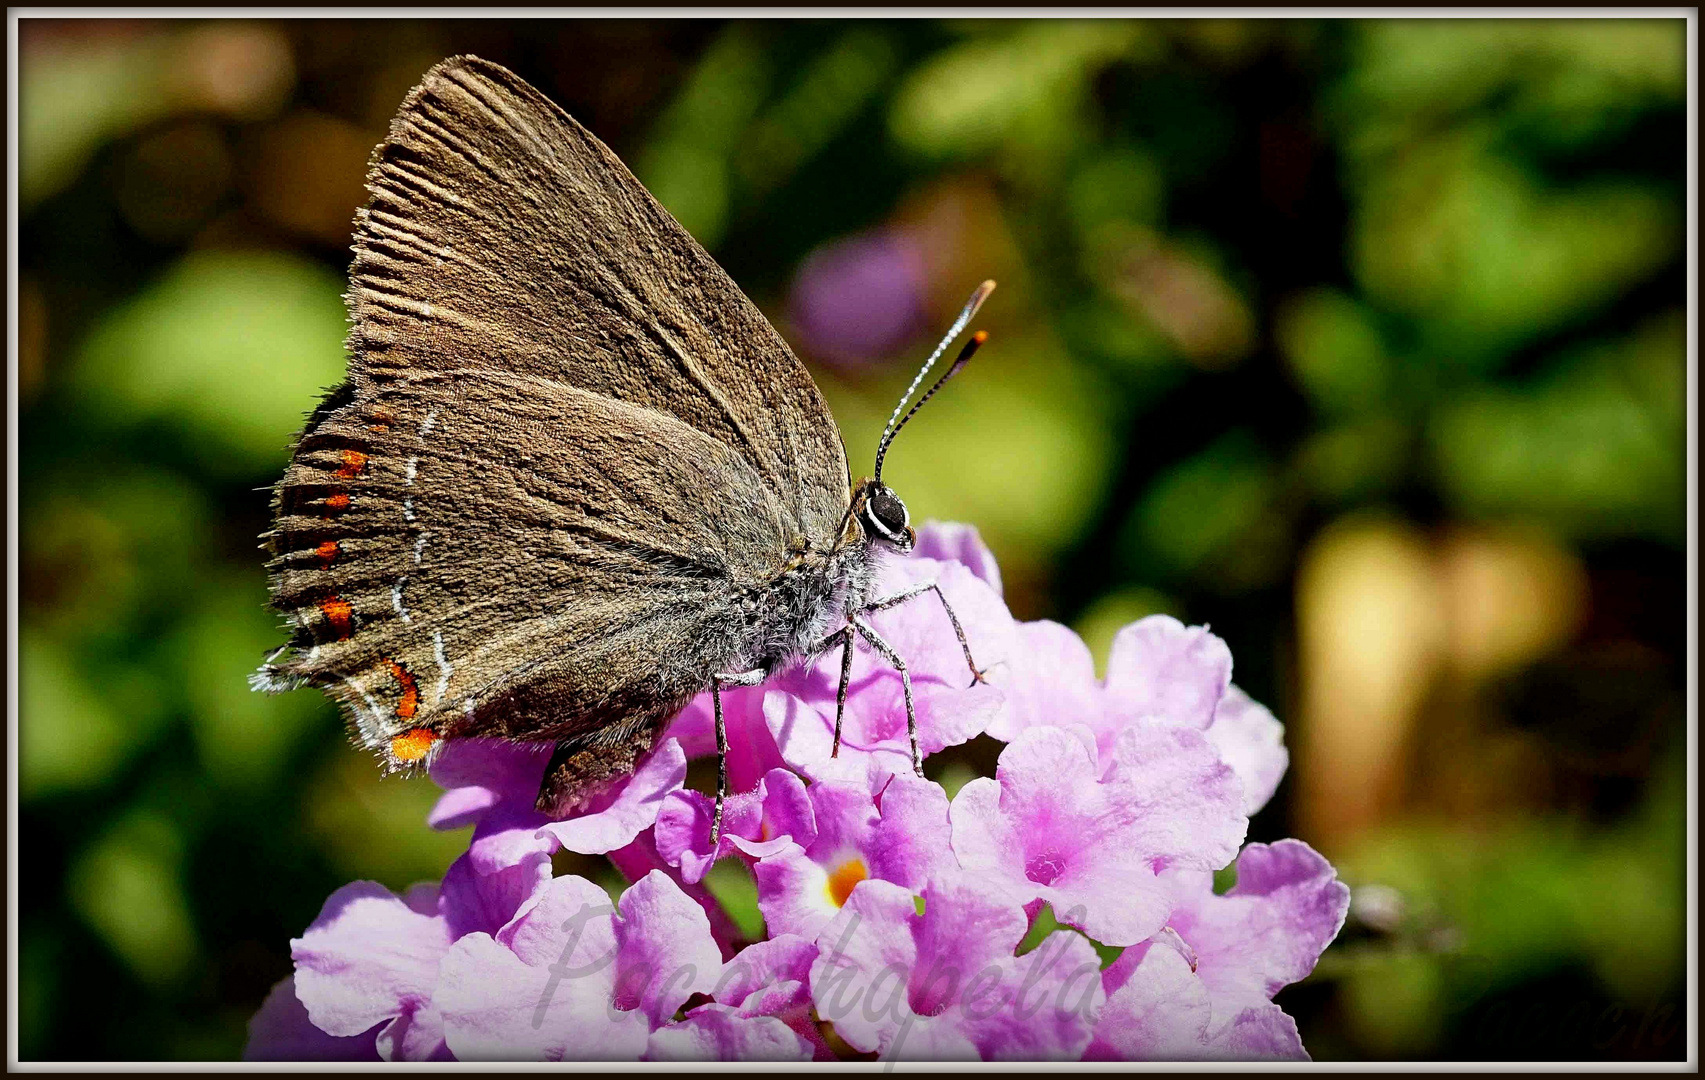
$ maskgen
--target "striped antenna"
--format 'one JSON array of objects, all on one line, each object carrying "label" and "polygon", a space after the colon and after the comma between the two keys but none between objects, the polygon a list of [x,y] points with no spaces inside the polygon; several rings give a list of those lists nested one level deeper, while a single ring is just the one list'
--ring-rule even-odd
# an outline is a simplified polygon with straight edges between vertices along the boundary
[{"label": "striped antenna", "polygon": [[885,428],[879,444],[878,462],[885,451],[887,446],[898,429],[900,418],[908,400],[922,382],[935,363],[964,330],[996,286],[994,280],[985,280],[973,292],[961,312],[944,337],[923,365],[897,404]]}]

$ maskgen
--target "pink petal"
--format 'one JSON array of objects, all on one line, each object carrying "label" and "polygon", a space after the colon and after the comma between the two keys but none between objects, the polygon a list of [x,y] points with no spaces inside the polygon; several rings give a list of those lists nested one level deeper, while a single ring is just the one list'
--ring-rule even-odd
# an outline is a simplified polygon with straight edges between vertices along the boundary
[{"label": "pink petal", "polygon": [[375,1049],[376,1027],[356,1036],[342,1037],[329,1035],[313,1025],[305,1008],[296,997],[294,977],[287,977],[274,986],[263,1004],[249,1023],[249,1037],[242,1056],[245,1061],[380,1061]]},{"label": "pink petal", "polygon": [[645,1056],[646,1061],[811,1061],[814,1046],[780,1019],[768,1016],[748,1017],[730,1007],[712,1003],[697,1008],[683,1020],[664,1027],[651,1036]]},{"label": "pink petal", "polygon": [[1326,860],[1302,841],[1289,839],[1271,845],[1249,844],[1237,860],[1238,882],[1225,896],[1205,895],[1173,916],[1173,926],[1198,954],[1202,979],[1217,996],[1249,1005],[1264,1003],[1278,990],[1309,975],[1322,952],[1341,929],[1349,903],[1349,891]]},{"label": "pink petal", "polygon": [[1029,924],[1020,906],[988,894],[973,878],[963,876],[931,885],[923,891],[924,913],[912,926],[917,959],[908,975],[914,1005],[927,1011],[956,1003],[968,979],[975,973],[1010,961]]},{"label": "pink petal", "polygon": [[484,873],[479,870],[475,852],[470,850],[457,859],[446,872],[439,894],[439,911],[453,939],[474,932],[495,933],[512,919],[551,879],[550,858],[548,852],[536,851],[517,865],[501,866]]},{"label": "pink petal", "polygon": [[484,813],[475,828],[467,854],[474,869],[481,875],[495,874],[512,867],[547,862],[558,846],[554,837],[540,828],[546,821],[545,816],[529,808],[506,804]]},{"label": "pink petal", "polygon": [[1144,719],[1120,729],[1112,747],[1109,785],[1127,791],[1127,808],[1132,815],[1134,848],[1159,868],[1176,865],[1211,870],[1227,865],[1235,856],[1247,829],[1242,784],[1199,730]]},{"label": "pink petal", "polygon": [[591,978],[600,971],[606,987],[614,984],[616,947],[614,931],[615,906],[606,892],[597,885],[576,875],[554,877],[530,906],[494,936],[498,942],[512,950],[525,964],[536,967],[558,964],[572,969],[576,978]]},{"label": "pink petal", "polygon": [[1126,951],[1138,958],[1122,985],[1109,996],[1095,1029],[1095,1040],[1084,1056],[1091,1060],[1157,1061],[1197,1060],[1205,1054],[1212,1011],[1208,991],[1178,951],[1169,947],[1144,945]]},{"label": "pink petal", "polygon": [[709,849],[709,835],[714,823],[714,799],[697,792],[680,789],[670,794],[658,816],[654,832],[659,853],[668,864],[680,867],[682,882],[695,885],[714,862],[737,850],[756,859],[781,852],[798,834],[808,844],[815,834],[815,824],[805,787],[796,775],[784,769],[772,769],[754,790],[731,795],[725,803],[722,835],[714,856]]},{"label": "pink petal", "polygon": [[652,825],[670,792],[680,789],[686,777],[686,755],[676,739],[666,739],[640,765],[634,774],[597,799],[587,813],[562,821],[546,823],[542,828],[568,850],[584,854],[605,854],[629,844],[644,830]]},{"label": "pink petal", "polygon": [[455,829],[474,822],[487,810],[503,803],[531,809],[551,748],[548,744],[525,744],[485,738],[459,738],[446,740],[433,758],[429,770],[433,781],[447,790],[427,819],[434,829]]},{"label": "pink petal", "polygon": [[302,938],[292,941],[296,994],[315,1026],[331,1035],[356,1036],[402,1013],[405,1008],[429,1000],[437,977],[438,962],[452,942],[444,919],[419,914],[375,882],[355,882],[332,893]]},{"label": "pink petal", "polygon": [[817,945],[804,938],[786,934],[773,934],[771,938],[750,945],[725,964],[712,995],[720,1003],[735,1007],[743,1006],[748,997],[776,984],[808,981],[811,966],[818,953]]},{"label": "pink petal", "polygon": [[985,1060],[1005,1061],[1079,1060],[1092,1039],[1094,1023],[1102,1011],[1106,996],[1102,987],[1099,957],[1084,936],[1066,931],[1056,931],[1043,940],[1034,950],[1010,962],[1012,999],[1007,1007],[984,1019],[969,1014],[961,1022]]},{"label": "pink petal", "polygon": [[[784,762],[812,778],[861,778],[865,775],[862,712],[849,705],[843,728],[843,741],[839,757],[832,758],[835,689],[819,689],[814,696],[825,702],[821,709],[799,694],[785,691],[773,691],[765,695],[762,708],[765,723]],[[788,681],[797,686],[802,676]]]},{"label": "pink petal", "polygon": [[753,869],[758,891],[758,904],[770,934],[788,934],[812,941],[836,915],[838,910],[828,889],[828,872],[791,841],[782,851],[760,860]]},{"label": "pink petal", "polygon": [[450,830],[464,827],[475,822],[502,799],[500,794],[490,788],[474,785],[452,788],[441,795],[428,815],[427,824],[434,829]]},{"label": "pink petal", "polygon": [[[803,846],[811,846],[818,834],[815,810],[808,790],[797,774],[779,768],[770,770],[762,783],[763,809],[760,838],[788,838]],[[748,854],[760,854],[756,850],[742,846]]]},{"label": "pink petal", "polygon": [[661,871],[653,871],[629,887],[618,902],[619,919],[615,927],[617,976],[615,1005],[622,1009],[637,1009],[649,1018],[653,1030],[667,1022],[692,993],[709,993],[715,988],[723,961],[704,911]]},{"label": "pink petal", "polygon": [[[819,941],[819,954],[811,968],[810,985],[819,1016],[835,1025],[836,1033],[855,1049],[868,1052],[883,1049],[899,1030],[910,1010],[905,1004],[905,978],[915,967],[917,955],[913,923],[919,919],[911,892],[902,887],[878,880],[867,880],[856,886],[838,915],[825,927]],[[873,989],[877,1000],[873,1005],[864,999]],[[882,976],[890,968],[894,974]]]},{"label": "pink petal", "polygon": [[1202,627],[1187,627],[1168,615],[1153,615],[1126,627],[1116,635],[1109,659],[1105,693],[1109,714],[1125,719],[1155,717],[1197,729],[1209,727],[1217,705],[1230,683],[1232,659],[1225,642]]},{"label": "pink petal", "polygon": [[[731,689],[722,693],[728,749],[730,792],[750,791],[768,770],[786,764],[765,724],[764,703],[767,696],[790,685],[790,673],[784,673],[756,687]],[[689,759],[714,758],[717,754],[711,693],[707,691],[698,695],[678,714],[665,731],[665,737],[677,739]]]},{"label": "pink petal", "polygon": [[1017,645],[1010,664],[989,672],[989,680],[1002,690],[1008,704],[1004,715],[988,726],[988,734],[1010,743],[1023,728],[1043,725],[1063,727],[1080,723],[1097,729],[1102,725],[1102,692],[1088,648],[1074,631],[1060,624],[1044,620],[1016,625]]},{"label": "pink petal", "polygon": [[376,1042],[376,1047],[381,1058],[387,1061],[445,1061],[454,1060],[444,1039],[442,1017],[431,1003],[407,1010],[380,1030]]},{"label": "pink petal", "polygon": [[911,557],[961,563],[997,595],[1004,595],[998,566],[993,555],[981,540],[978,530],[972,525],[957,523],[930,521],[918,529],[918,538]]},{"label": "pink petal", "polygon": [[1285,1060],[1306,1061],[1312,1060],[1303,1047],[1294,1020],[1276,1005],[1268,1004],[1246,1009],[1239,1013],[1225,1031],[1216,1038],[1210,1052],[1214,1060],[1245,1061]]},{"label": "pink petal", "polygon": [[1048,902],[1058,922],[1081,929],[1090,937],[1106,945],[1129,946],[1161,930],[1172,910],[1172,894],[1158,882],[1147,861],[1136,851],[1122,845],[1116,837],[1108,842],[1084,849],[1069,869],[1051,884],[1037,889],[1036,894]]},{"label": "pink petal", "polygon": [[740,937],[740,932],[721,905],[701,883],[690,884],[681,881],[679,869],[668,864],[657,851],[652,829],[644,830],[632,843],[610,853],[608,857],[617,870],[631,882],[637,882],[653,871],[658,871],[673,880],[683,893],[696,902],[709,919],[713,934],[724,959],[735,954],[734,942]]},{"label": "pink petal", "polygon": [[957,874],[960,868],[952,850],[948,800],[941,786],[908,772],[894,775],[880,794],[880,818],[866,844],[871,875],[919,890],[937,878]]},{"label": "pink petal", "polygon": [[761,797],[756,791],[729,796],[724,808],[723,830],[716,852],[710,852],[709,837],[714,821],[714,800],[696,791],[681,789],[669,794],[657,816],[654,831],[658,852],[669,864],[679,867],[682,881],[691,885],[699,882],[715,861],[734,852],[737,838],[758,833],[762,816]]},{"label": "pink petal", "polygon": [[1265,805],[1277,788],[1288,766],[1288,753],[1283,743],[1283,725],[1263,706],[1255,702],[1234,684],[1227,691],[1215,711],[1213,723],[1206,732],[1209,741],[1238,776],[1244,788],[1244,812],[1252,816]]},{"label": "pink petal", "polygon": [[548,966],[534,967],[484,933],[462,937],[444,958],[435,1001],[443,1014],[446,1042],[458,1061],[547,1060],[589,1061],[636,1060],[644,1053],[650,1030],[644,1014],[611,1010],[607,979],[561,977]]},{"label": "pink petal", "polygon": [[997,765],[1001,812],[1014,820],[1025,822],[1027,829],[1063,824],[1084,815],[1097,813],[1100,768],[1078,737],[1057,727],[1039,727],[1025,730],[1001,752]]},{"label": "pink petal", "polygon": [[952,848],[957,860],[969,878],[983,882],[987,888],[1002,890],[1019,902],[1027,901],[1036,891],[1025,876],[1023,845],[1015,828],[1001,812],[1001,784],[993,778],[979,777],[965,784],[952,801],[950,809]]},{"label": "pink petal", "polygon": [[838,1059],[828,1046],[815,1022],[808,983],[810,968],[817,955],[815,944],[795,936],[782,934],[749,946],[725,965],[713,996],[720,1004],[736,1007],[742,1016],[773,1016],[784,1022],[808,1043],[816,1060],[831,1061]]}]

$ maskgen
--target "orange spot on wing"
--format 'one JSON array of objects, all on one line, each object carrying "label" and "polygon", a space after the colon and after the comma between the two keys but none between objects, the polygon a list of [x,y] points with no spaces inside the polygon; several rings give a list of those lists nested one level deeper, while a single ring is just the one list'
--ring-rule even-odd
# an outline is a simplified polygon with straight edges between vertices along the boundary
[{"label": "orange spot on wing", "polygon": [[335,640],[345,640],[350,636],[352,625],[352,607],[348,602],[334,596],[323,601],[317,606],[337,635]]},{"label": "orange spot on wing", "polygon": [[326,507],[331,510],[340,511],[347,509],[350,504],[350,497],[347,493],[339,492],[330,495],[326,497],[325,502]]},{"label": "orange spot on wing", "polygon": [[352,479],[359,475],[365,467],[368,460],[368,455],[360,451],[351,449],[343,449],[341,453],[341,465],[336,474],[339,478]]},{"label": "orange spot on wing", "polygon": [[405,720],[412,719],[418,710],[419,696],[416,680],[403,665],[393,660],[386,660],[390,670],[401,686],[402,692],[396,711],[398,717]]},{"label": "orange spot on wing", "polygon": [[392,756],[401,762],[410,763],[422,760],[430,751],[438,736],[427,728],[415,728],[391,739],[390,748]]},{"label": "orange spot on wing", "polygon": [[330,566],[336,559],[340,553],[339,542],[334,540],[328,540],[319,544],[315,551],[315,555],[322,567]]}]

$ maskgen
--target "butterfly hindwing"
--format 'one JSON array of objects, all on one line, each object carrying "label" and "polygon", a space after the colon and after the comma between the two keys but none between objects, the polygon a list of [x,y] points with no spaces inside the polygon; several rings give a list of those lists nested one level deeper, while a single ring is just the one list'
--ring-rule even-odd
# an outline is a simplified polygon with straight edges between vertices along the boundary
[{"label": "butterfly hindwing", "polygon": [[278,492],[273,598],[297,626],[291,654],[274,665],[280,678],[323,686],[347,707],[363,743],[380,750],[411,730],[549,740],[579,737],[623,722],[658,722],[707,681],[717,654],[736,651],[762,613],[741,601],[760,583],[741,570],[742,553],[784,544],[786,524],[762,498],[754,469],[730,448],[670,417],[561,384],[475,372],[435,372],[400,379],[327,415],[303,440]]}]

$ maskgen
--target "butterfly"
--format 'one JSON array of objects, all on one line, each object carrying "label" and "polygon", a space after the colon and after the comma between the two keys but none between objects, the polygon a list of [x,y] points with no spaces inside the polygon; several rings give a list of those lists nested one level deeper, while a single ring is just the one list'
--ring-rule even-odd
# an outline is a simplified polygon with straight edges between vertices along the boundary
[{"label": "butterfly", "polygon": [[903,408],[994,287],[981,285],[888,419],[871,477],[852,484],[840,432],[810,374],[748,298],[607,147],[540,92],[503,67],[469,55],[437,64],[407,96],[370,164],[367,206],[357,213],[349,291],[348,377],[312,414],[273,493],[273,526],[264,536],[273,605],[287,617],[292,634],[251,679],[260,690],[318,686],[342,706],[357,741],[393,768],[421,767],[447,739],[479,736],[553,745],[536,806],[561,817],[633,770],[669,719],[698,692],[711,690],[720,763],[715,837],[728,781],[721,692],[840,647],[841,668],[834,747],[837,753],[855,637],[863,640],[901,675],[914,765],[921,769],[911,682],[904,660],[874,629],[867,614],[933,592],[947,610],[975,684],[982,679],[956,614],[931,581],[890,596],[872,595],[877,548],[908,553],[916,541],[905,504],[880,478],[892,438],[984,341],[975,333],[940,379],[902,415]]}]

